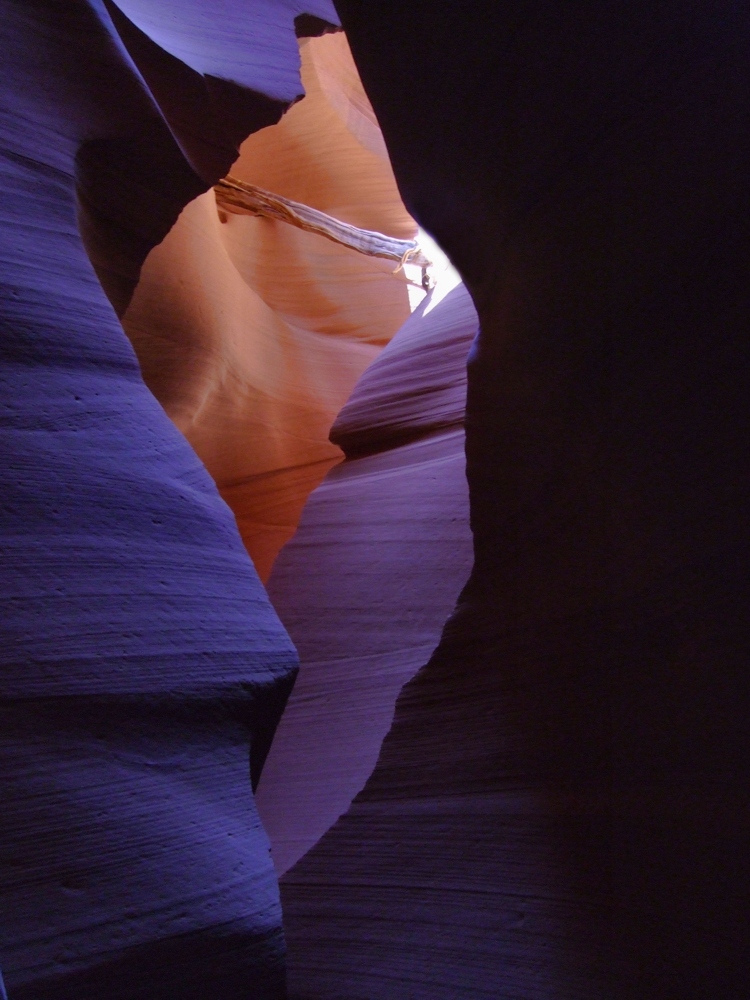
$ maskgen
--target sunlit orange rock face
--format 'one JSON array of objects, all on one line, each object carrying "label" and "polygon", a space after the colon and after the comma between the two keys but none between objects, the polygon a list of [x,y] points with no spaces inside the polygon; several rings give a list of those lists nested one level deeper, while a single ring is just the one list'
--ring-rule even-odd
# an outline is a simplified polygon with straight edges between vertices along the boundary
[{"label": "sunlit orange rock face", "polygon": [[[328,439],[329,429],[360,375],[409,315],[408,284],[390,261],[365,256],[320,237],[269,219],[218,212],[213,190],[189,204],[166,239],[150,253],[123,323],[136,349],[146,383],[198,453],[234,513],[244,541],[262,578],[266,579],[279,549],[292,535],[307,496],[342,455]],[[377,121],[364,94],[343,34],[301,40],[302,78],[306,94],[278,123],[249,137],[231,171],[235,177],[327,213],[353,225],[403,239],[413,238],[417,230],[400,199]]]}]

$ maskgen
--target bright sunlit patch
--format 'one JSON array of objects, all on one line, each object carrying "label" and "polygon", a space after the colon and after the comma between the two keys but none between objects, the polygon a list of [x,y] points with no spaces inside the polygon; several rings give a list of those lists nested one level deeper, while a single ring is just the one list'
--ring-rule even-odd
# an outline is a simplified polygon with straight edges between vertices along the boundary
[{"label": "bright sunlit patch", "polygon": [[[432,262],[429,273],[433,285],[430,302],[426,306],[425,315],[431,311],[451,290],[461,283],[460,275],[445,253],[430,235],[420,227],[417,234],[417,242],[424,253]],[[408,288],[410,306],[412,313],[424,299],[426,293],[420,286],[422,274],[421,268],[407,263],[404,269],[410,281]]]}]

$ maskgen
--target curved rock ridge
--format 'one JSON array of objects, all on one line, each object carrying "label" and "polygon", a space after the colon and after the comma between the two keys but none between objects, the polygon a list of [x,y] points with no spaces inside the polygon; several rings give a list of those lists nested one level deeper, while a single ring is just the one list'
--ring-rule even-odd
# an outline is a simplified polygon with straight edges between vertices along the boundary
[{"label": "curved rock ridge", "polygon": [[[396,362],[387,362],[387,349],[359,381],[349,403],[365,426],[369,405],[376,436],[382,415],[378,400],[392,395],[394,413],[401,412],[400,428],[415,441],[386,440],[378,454],[347,460],[333,470],[309,498],[296,535],[281,554],[268,583],[269,594],[300,655],[301,670],[266,763],[257,799],[279,874],[289,869],[325,832],[348,807],[372,771],[400,689],[429,658],[471,568],[472,551],[465,472],[464,436],[457,407],[468,348],[476,329],[476,316],[467,293],[459,288],[426,316],[409,318],[394,339]],[[412,398],[428,400],[425,410],[410,405]],[[405,379],[410,391],[401,396]]]},{"label": "curved rock ridge", "polygon": [[[124,104],[119,110],[121,118],[139,90],[140,116],[125,128],[85,134],[76,154],[80,226],[90,258],[111,301],[122,315],[132,295],[145,257],[170,229],[181,208],[227,172],[236,158],[239,145],[248,134],[278,121],[285,109],[302,95],[293,17],[300,7],[271,0],[263,5],[269,20],[258,24],[259,8],[244,12],[245,24],[225,10],[223,16],[206,0],[188,0],[183,4],[153,4],[132,0],[97,0],[95,6],[116,30],[110,33],[109,47],[120,51],[115,61],[128,69],[127,86],[118,88]],[[95,60],[88,85],[116,92],[115,80],[107,77]],[[316,11],[334,17],[330,3],[315,0]],[[49,9],[55,9],[55,0],[48,0]]]},{"label": "curved rock ridge", "polygon": [[258,92],[288,104],[301,96],[295,27],[301,16],[310,15],[329,25],[338,25],[339,21],[331,0],[257,0],[239,13],[231,0],[160,0],[159,5],[146,0],[116,0],[116,5],[136,26],[164,51],[207,78],[231,81],[248,90]]},{"label": "curved rock ridge", "polygon": [[663,1000],[745,996],[750,975],[747,939],[750,905],[748,768],[750,544],[750,296],[746,269],[750,234],[750,17],[736,3],[578,4],[373,4],[336,0],[348,39],[387,142],[405,203],[460,268],[477,307],[482,329],[468,367],[466,450],[476,559],[470,582],[432,660],[403,690],[373,775],[348,811],[281,881],[292,997],[307,1000]]},{"label": "curved rock ridge", "polygon": [[[358,378],[409,315],[408,286],[402,272],[394,275],[394,262],[368,257],[276,220],[218,212],[213,191],[188,204],[168,236],[150,253],[123,324],[136,349],[146,383],[193,446],[236,516],[240,532],[262,578],[266,580],[279,549],[293,534],[306,497],[342,455],[329,440],[330,427]],[[301,41],[302,77],[307,96],[288,111],[277,125],[257,131],[244,142],[231,175],[360,227],[402,238],[413,237],[417,228],[402,205],[376,121],[360,83],[343,33]]]},{"label": "curved rock ridge", "polygon": [[331,430],[331,440],[349,456],[386,449],[408,438],[445,428],[464,424],[466,402],[466,359],[469,348],[477,332],[478,322],[471,297],[464,285],[459,285],[433,310],[423,315],[430,304],[429,295],[420,305],[357,383],[356,390],[338,415]]},{"label": "curved rock ridge", "polygon": [[[189,200],[221,175],[198,177],[168,127],[157,99],[128,54],[104,4],[95,0],[3,0],[0,10],[4,57],[0,122],[0,329],[0,416],[2,571],[0,575],[0,797],[4,806],[0,837],[0,963],[11,1000],[174,997],[281,998],[284,994],[284,949],[276,880],[251,792],[296,670],[297,656],[247,557],[232,516],[198,458],[143,384],[136,358],[87,256],[77,223],[93,220],[108,249],[100,261],[132,281],[142,260]],[[273,72],[293,80],[297,69],[293,10],[281,2],[274,7],[284,31],[264,38],[274,53],[267,91],[278,101]],[[202,18],[194,43],[217,48],[246,31],[241,12],[224,21]],[[176,94],[192,70],[164,59],[165,87]],[[187,97],[183,125],[190,130],[191,105]]]}]

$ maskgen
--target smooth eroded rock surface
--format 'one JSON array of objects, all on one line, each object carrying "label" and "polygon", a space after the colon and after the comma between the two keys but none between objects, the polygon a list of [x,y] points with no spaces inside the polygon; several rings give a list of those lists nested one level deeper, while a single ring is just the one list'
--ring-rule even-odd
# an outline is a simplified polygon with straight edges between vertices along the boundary
[{"label": "smooth eroded rock surface", "polygon": [[430,298],[425,300],[386,347],[376,363],[372,364],[358,382],[356,391],[339,413],[331,431],[331,439],[351,456],[370,451],[377,451],[434,430],[463,425],[466,402],[466,360],[468,351],[477,331],[476,311],[466,287],[459,284],[432,312]]},{"label": "smooth eroded rock surface", "polygon": [[[0,384],[0,447],[3,475],[0,497],[3,567],[0,577],[0,799],[0,962],[11,1000],[124,998],[283,997],[284,951],[276,879],[251,793],[296,669],[296,655],[249,561],[232,516],[197,457],[143,384],[136,359],[85,251],[77,221],[113,302],[124,305],[146,252],[164,236],[186,202],[224,173],[235,152],[228,138],[215,173],[186,153],[172,112],[165,112],[123,39],[128,33],[113,5],[80,0],[5,2],[0,11],[4,40],[3,97],[0,119]],[[146,49],[165,44],[159,63],[167,92],[186,94],[179,127],[200,136],[201,119],[192,102],[207,98],[207,73],[266,88],[253,107],[274,105],[276,118],[299,90],[293,4],[273,4],[260,50],[267,67],[248,80],[228,70],[221,50],[254,30],[241,11],[218,19],[213,5],[194,3],[179,8],[180,47],[155,33]],[[246,106],[235,129],[252,123]]]},{"label": "smooth eroded rock surface", "polygon": [[[146,383],[197,451],[236,517],[242,537],[264,581],[280,548],[293,534],[306,497],[342,455],[329,440],[330,427],[358,378],[409,315],[408,285],[392,261],[370,257],[279,221],[218,211],[212,191],[188,205],[165,240],[151,252],[123,323],[137,351]],[[376,119],[357,75],[344,35],[340,32],[301,42],[302,76],[306,94],[277,124],[256,132],[243,143],[231,176],[325,212],[353,225],[404,239],[413,238],[417,228],[402,205]]]},{"label": "smooth eroded rock surface", "polygon": [[[466,356],[476,329],[476,314],[466,291],[460,287],[425,316],[419,308],[358,383],[344,413],[355,411],[370,444],[371,455],[347,460],[332,471],[308,500],[297,534],[282,553],[269,582],[269,594],[300,654],[301,670],[271,750],[258,792],[259,808],[270,837],[277,871],[284,873],[324,834],[360,791],[376,763],[380,745],[391,724],[394,704],[400,689],[429,658],[471,568],[472,553],[462,425]],[[378,402],[391,396],[402,402],[400,427],[408,429],[406,445],[386,434],[378,439],[382,410]]]},{"label": "smooth eroded rock surface", "polygon": [[748,507],[750,412],[750,307],[746,269],[749,229],[750,21],[744,9],[730,2],[581,5],[367,5],[341,0],[336,4],[390,151],[406,206],[459,266],[478,309],[482,331],[469,363],[466,460],[477,563],[434,658],[402,692],[374,774],[347,813],[283,879],[283,893],[293,996],[310,1000],[589,1000],[736,997],[746,992],[750,814],[747,787],[749,761]]}]

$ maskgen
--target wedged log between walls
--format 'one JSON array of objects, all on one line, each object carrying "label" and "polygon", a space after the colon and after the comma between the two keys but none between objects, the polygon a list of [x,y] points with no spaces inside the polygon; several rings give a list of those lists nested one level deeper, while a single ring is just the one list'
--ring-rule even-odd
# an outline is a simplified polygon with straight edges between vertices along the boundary
[{"label": "wedged log between walls", "polygon": [[[120,7],[141,26],[138,44],[113,5],[70,0],[0,3],[4,58],[0,148],[3,226],[0,235],[1,502],[0,733],[0,963],[11,1000],[109,1000],[284,997],[284,954],[277,883],[251,792],[296,669],[296,655],[244,550],[231,515],[196,456],[144,386],[133,352],[95,274],[77,227],[76,184],[87,245],[111,297],[122,308],[146,254],[166,232],[188,199],[220,179],[236,154],[233,137],[274,119],[300,92],[293,3],[266,1],[247,13],[215,15],[215,5],[193,0],[152,5],[126,0]],[[202,132],[212,93],[249,86],[230,124]],[[328,4],[314,0],[306,11],[336,20]]]},{"label": "wedged log between walls", "polygon": [[425,316],[430,298],[419,307],[361,379],[333,427],[332,438],[346,449],[347,460],[333,470],[310,497],[296,535],[281,554],[269,582],[269,594],[300,655],[300,672],[271,749],[257,793],[258,810],[270,839],[276,869],[281,875],[312,847],[347,808],[373,770],[400,689],[429,658],[472,566],[472,547],[469,527],[463,425],[466,384],[466,357],[477,327],[476,313],[468,293],[460,285]]},{"label": "wedged log between walls", "polygon": [[478,308],[482,331],[468,370],[467,464],[477,564],[434,658],[403,691],[375,772],[350,809],[282,881],[292,997],[307,1000],[564,1000],[740,997],[750,980],[747,934],[750,900],[748,539],[750,472],[750,305],[746,266],[750,232],[750,19],[745,9],[730,2],[583,5],[363,4],[341,0],[336,4],[389,149],[406,205],[459,265]]},{"label": "wedged log between walls", "polygon": [[[343,454],[329,439],[329,429],[359,377],[410,314],[408,284],[396,261],[371,257],[275,219],[238,214],[210,190],[187,206],[164,241],[149,254],[123,324],[136,349],[145,381],[201,458],[236,517],[240,533],[262,579],[266,581],[279,549],[292,536],[307,496]],[[417,226],[403,207],[375,116],[363,91],[343,33],[301,42],[301,73],[306,95],[274,126],[257,131],[245,141],[230,173],[234,179],[329,215],[341,222],[401,240],[412,240]]]}]

